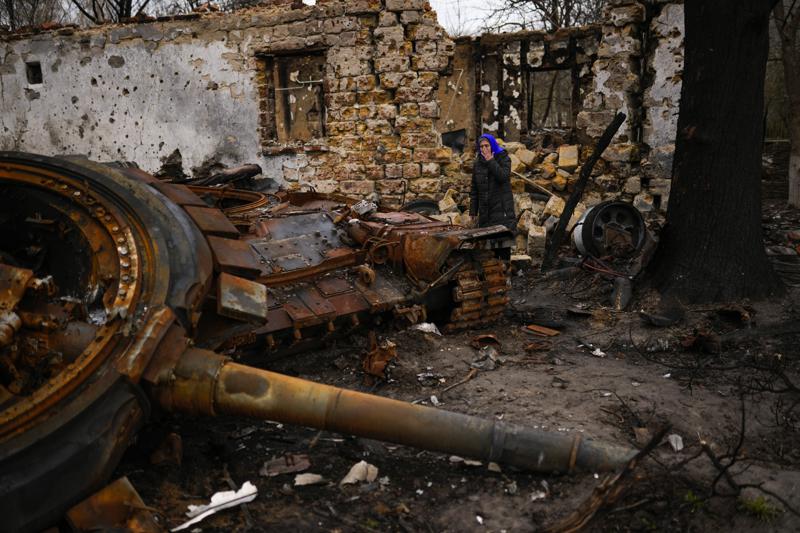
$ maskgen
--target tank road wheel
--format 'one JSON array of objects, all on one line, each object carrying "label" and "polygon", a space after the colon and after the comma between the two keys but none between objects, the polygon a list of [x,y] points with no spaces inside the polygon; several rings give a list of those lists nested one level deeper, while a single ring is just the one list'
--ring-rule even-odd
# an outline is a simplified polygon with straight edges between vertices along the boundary
[{"label": "tank road wheel", "polygon": [[128,444],[149,413],[149,403],[138,385],[140,375],[168,328],[178,325],[189,330],[211,277],[211,255],[203,238],[179,208],[143,181],[124,175],[131,169],[115,169],[87,161],[57,159],[21,153],[0,152],[0,321],[11,324],[0,344],[0,531],[38,531],[57,522],[70,507],[104,485]]}]

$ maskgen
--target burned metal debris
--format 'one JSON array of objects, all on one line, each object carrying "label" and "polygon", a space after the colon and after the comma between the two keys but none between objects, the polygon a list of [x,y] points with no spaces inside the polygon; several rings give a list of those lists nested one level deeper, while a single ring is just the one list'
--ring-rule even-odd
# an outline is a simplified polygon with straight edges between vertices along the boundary
[{"label": "burned metal debris", "polygon": [[495,318],[507,303],[508,276],[495,250],[509,246],[510,235],[504,228],[462,229],[415,214],[380,212],[358,217],[345,199],[310,193],[267,195],[163,183],[138,169],[15,153],[0,153],[0,301],[2,308],[2,344],[0,348],[0,509],[6,530],[37,531],[56,522],[71,508],[104,486],[125,449],[154,410],[209,416],[240,415],[348,433],[546,472],[613,469],[631,456],[627,449],[595,443],[576,434],[550,433],[321,385],[235,363],[221,353],[248,351],[255,362],[348,332],[362,323],[393,316],[413,322],[434,319],[451,329],[485,323]]}]

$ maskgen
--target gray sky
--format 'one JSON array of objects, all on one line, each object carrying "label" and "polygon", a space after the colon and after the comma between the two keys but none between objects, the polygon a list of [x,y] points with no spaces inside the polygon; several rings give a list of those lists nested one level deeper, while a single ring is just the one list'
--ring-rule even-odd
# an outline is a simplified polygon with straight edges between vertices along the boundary
[{"label": "gray sky", "polygon": [[441,25],[452,35],[477,33],[486,14],[486,9],[497,2],[490,0],[429,0],[432,7],[437,13]]}]

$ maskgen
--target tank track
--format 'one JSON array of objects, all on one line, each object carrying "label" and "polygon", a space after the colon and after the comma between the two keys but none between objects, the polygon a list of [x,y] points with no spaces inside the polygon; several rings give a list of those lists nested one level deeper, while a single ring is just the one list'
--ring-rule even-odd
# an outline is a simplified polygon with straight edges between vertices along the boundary
[{"label": "tank track", "polygon": [[455,305],[450,316],[450,321],[445,327],[445,332],[452,332],[486,325],[498,319],[503,312],[510,300],[508,295],[511,285],[507,263],[496,258],[478,259],[467,264],[454,276],[454,286],[452,290],[452,294]]}]

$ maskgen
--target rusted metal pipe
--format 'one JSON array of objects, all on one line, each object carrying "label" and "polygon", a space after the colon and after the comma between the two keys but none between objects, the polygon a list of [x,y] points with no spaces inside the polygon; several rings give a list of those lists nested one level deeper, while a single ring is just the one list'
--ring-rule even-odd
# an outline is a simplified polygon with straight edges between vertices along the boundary
[{"label": "rusted metal pipe", "polygon": [[158,402],[168,410],[210,416],[226,414],[264,419],[353,435],[510,465],[526,470],[547,473],[566,473],[576,469],[593,472],[614,470],[635,455],[630,449],[586,440],[579,434],[554,433],[526,428],[518,425],[456,413],[315,383],[234,363],[213,352],[191,348],[183,354],[171,374],[160,380],[153,393]]}]

